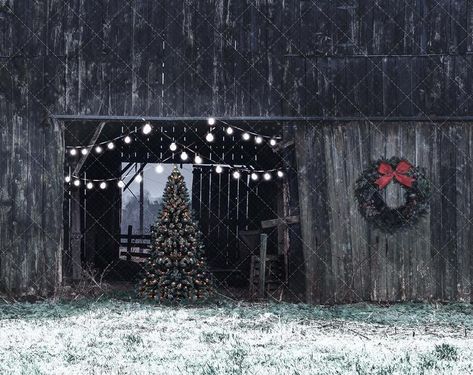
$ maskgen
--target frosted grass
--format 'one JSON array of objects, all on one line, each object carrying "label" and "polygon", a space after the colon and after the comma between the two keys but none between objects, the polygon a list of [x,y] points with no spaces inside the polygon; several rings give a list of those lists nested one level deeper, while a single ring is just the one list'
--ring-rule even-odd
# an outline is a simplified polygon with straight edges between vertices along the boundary
[{"label": "frosted grass", "polygon": [[91,303],[52,303],[0,305],[0,374],[468,374],[473,373],[473,341],[468,330],[473,327],[473,311],[470,305],[437,306],[429,305],[398,305],[388,308],[365,305],[356,305],[330,308],[283,304],[228,304],[203,307],[172,308],[129,301],[112,301]]}]

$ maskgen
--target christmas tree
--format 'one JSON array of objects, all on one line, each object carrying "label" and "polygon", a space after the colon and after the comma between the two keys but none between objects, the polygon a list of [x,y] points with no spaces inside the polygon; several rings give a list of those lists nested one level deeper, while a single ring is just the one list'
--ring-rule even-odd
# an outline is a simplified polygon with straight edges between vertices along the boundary
[{"label": "christmas tree", "polygon": [[163,196],[163,202],[162,209],[152,233],[152,249],[150,257],[145,264],[145,276],[141,283],[140,293],[147,298],[159,301],[175,302],[201,299],[209,296],[211,291],[210,276],[207,270],[203,247],[197,223],[192,218],[188,191],[183,177],[178,168],[174,168],[168,179]]}]

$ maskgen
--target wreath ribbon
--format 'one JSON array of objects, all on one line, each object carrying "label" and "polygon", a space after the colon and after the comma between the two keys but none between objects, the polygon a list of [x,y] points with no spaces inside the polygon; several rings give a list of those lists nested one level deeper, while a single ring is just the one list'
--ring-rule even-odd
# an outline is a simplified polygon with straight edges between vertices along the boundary
[{"label": "wreath ribbon", "polygon": [[403,160],[399,162],[394,170],[391,165],[385,162],[381,162],[378,168],[378,172],[382,175],[374,182],[378,185],[379,189],[384,189],[394,178],[403,185],[410,188],[413,184],[414,178],[405,174],[412,168],[411,164]]}]

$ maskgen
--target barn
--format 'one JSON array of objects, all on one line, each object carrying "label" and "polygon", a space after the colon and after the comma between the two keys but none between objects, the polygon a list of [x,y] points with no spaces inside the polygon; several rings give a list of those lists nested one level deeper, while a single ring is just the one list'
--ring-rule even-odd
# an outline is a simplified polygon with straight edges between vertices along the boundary
[{"label": "barn", "polygon": [[[119,229],[123,187],[110,183],[102,190],[98,183],[117,181],[128,171],[136,179],[148,163],[192,164],[192,206],[199,220],[215,275],[223,286],[236,271],[246,279],[256,275],[259,297],[267,297],[272,259],[277,265],[277,298],[323,304],[363,301],[471,301],[472,262],[472,114],[473,5],[467,1],[283,0],[144,0],[66,1],[0,0],[0,290],[6,294],[47,296],[79,280],[87,263],[120,277],[133,270],[130,249],[121,260],[121,247],[146,237]],[[414,224],[398,230],[384,230],[361,209],[356,190],[357,182],[378,160],[407,160],[431,186],[423,214]],[[388,208],[404,206],[406,183],[388,184],[380,194]],[[118,146],[98,156],[91,148],[114,141]],[[204,164],[181,158],[183,149],[192,157],[201,156]],[[121,140],[133,134],[133,146],[127,148]],[[400,170],[389,175],[399,183]],[[218,165],[228,166],[220,174],[215,170]],[[408,203],[418,207],[417,196]],[[176,142],[180,152],[168,148]],[[251,172],[262,178],[252,182]],[[86,182],[97,185],[88,192]],[[152,132],[142,132],[148,124]]]}]

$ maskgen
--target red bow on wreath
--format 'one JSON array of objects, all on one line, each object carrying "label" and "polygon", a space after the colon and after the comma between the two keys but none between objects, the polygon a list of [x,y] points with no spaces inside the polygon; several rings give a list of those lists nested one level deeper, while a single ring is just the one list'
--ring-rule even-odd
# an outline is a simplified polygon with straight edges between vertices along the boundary
[{"label": "red bow on wreath", "polygon": [[414,178],[405,174],[410,170],[411,166],[408,162],[403,160],[398,163],[395,170],[393,170],[392,166],[385,162],[379,164],[378,171],[382,176],[378,178],[375,182],[378,186],[381,189],[385,188],[391,181],[394,178],[400,183],[405,186],[411,188]]}]

